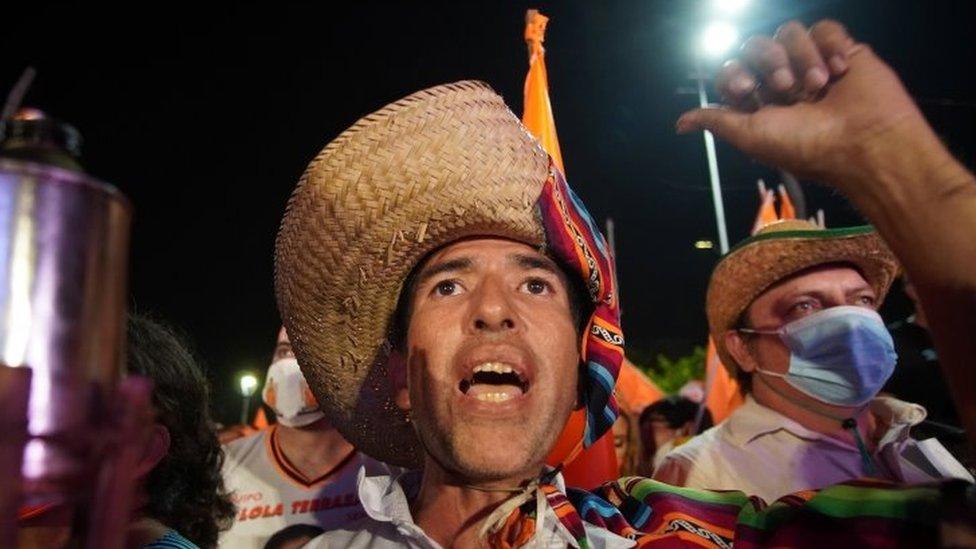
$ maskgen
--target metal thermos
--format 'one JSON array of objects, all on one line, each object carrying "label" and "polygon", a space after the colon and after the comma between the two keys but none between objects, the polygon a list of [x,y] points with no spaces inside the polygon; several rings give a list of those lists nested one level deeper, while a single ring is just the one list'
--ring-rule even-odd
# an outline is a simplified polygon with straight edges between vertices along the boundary
[{"label": "metal thermos", "polygon": [[22,467],[27,505],[68,502],[85,493],[90,495],[112,392],[122,376],[127,267],[131,205],[117,189],[86,174],[79,163],[80,135],[72,127],[34,111],[22,111],[15,118],[3,121],[0,142],[0,361],[4,366],[32,369],[28,410],[28,435]]}]

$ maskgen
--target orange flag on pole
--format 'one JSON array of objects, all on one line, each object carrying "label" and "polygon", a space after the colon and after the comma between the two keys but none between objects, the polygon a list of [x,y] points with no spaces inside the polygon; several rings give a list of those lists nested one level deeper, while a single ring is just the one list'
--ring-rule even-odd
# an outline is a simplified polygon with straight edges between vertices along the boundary
[{"label": "orange flag on pole", "polygon": [[[548,19],[536,10],[529,9],[526,14],[525,38],[529,55],[529,68],[524,87],[523,123],[528,131],[536,137],[559,169],[565,173],[549,96],[547,73],[545,63],[544,36]],[[611,430],[600,438],[589,449],[581,450],[581,426],[585,421],[585,410],[578,410],[573,412],[567,425],[553,449],[547,461],[554,466],[569,460],[564,466],[563,473],[567,485],[590,489],[619,477],[619,471]]]},{"label": "orange flag on pole", "polygon": [[526,14],[525,38],[529,55],[529,67],[524,86],[523,124],[539,141],[552,158],[557,167],[566,175],[557,135],[549,94],[548,80],[545,62],[545,50],[543,46],[546,27],[549,19],[537,10],[529,9]]},{"label": "orange flag on pole", "polygon": [[754,234],[760,230],[764,226],[779,220],[775,206],[775,193],[771,190],[767,190],[761,179],[758,183],[761,202],[760,207],[750,234]]},{"label": "orange flag on pole", "polygon": [[796,219],[796,212],[791,199],[784,185],[779,185],[778,189],[780,200],[780,208],[779,219],[782,220]]}]

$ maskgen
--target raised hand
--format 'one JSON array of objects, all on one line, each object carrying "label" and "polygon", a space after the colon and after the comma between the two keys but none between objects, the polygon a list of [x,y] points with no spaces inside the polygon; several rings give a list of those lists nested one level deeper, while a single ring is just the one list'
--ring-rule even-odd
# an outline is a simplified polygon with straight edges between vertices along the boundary
[{"label": "raised hand", "polygon": [[716,87],[729,106],[693,110],[682,115],[676,126],[679,133],[708,129],[746,153],[768,164],[786,169],[802,177],[816,179],[842,188],[864,178],[864,172],[885,163],[889,155],[920,140],[937,141],[895,73],[865,45],[855,42],[840,23],[828,20],[818,23],[809,29],[794,21],[783,25],[773,38],[757,36],[746,42],[738,59],[725,63],[716,80]]}]

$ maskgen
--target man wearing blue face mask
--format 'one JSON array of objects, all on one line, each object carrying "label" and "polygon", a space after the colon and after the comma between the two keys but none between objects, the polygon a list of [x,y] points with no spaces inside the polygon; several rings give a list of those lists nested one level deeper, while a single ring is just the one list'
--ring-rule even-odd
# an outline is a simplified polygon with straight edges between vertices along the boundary
[{"label": "man wearing blue face mask", "polygon": [[897,271],[897,263],[888,248],[870,227],[826,230],[804,221],[786,221],[770,225],[732,250],[715,268],[709,286],[706,306],[710,329],[723,363],[730,368],[746,392],[746,403],[721,424],[671,452],[654,475],[657,480],[690,487],[740,490],[771,501],[789,493],[822,487],[857,478],[870,477],[912,483],[947,477],[973,479],[934,439],[918,442],[909,437],[909,430],[925,418],[924,407],[877,394],[893,372],[897,357],[890,335],[877,311]]}]

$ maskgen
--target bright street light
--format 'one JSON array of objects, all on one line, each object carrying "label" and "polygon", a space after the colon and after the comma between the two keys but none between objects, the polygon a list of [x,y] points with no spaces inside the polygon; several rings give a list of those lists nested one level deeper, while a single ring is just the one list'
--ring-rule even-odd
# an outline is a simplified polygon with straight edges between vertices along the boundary
[{"label": "bright street light", "polygon": [[240,392],[242,396],[242,404],[240,420],[240,425],[246,425],[249,423],[251,398],[257,390],[258,384],[258,378],[254,375],[249,373],[245,373],[239,378],[240,388]]},{"label": "bright street light", "polygon": [[714,242],[710,240],[699,240],[694,243],[695,248],[700,250],[709,249],[714,249]]},{"label": "bright street light", "polygon": [[240,382],[240,391],[243,397],[249,397],[253,395],[257,389],[258,381],[254,375],[250,374],[241,375]]},{"label": "bright street light", "polygon": [[748,4],[750,0],[713,0],[712,5],[715,10],[728,14],[735,14],[742,11]]},{"label": "bright street light", "polygon": [[704,31],[701,36],[701,47],[703,52],[708,55],[713,57],[717,57],[726,53],[737,44],[739,37],[737,30],[729,23],[720,21],[711,23]]}]

